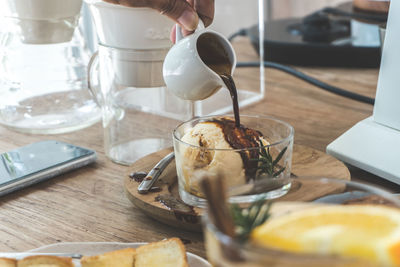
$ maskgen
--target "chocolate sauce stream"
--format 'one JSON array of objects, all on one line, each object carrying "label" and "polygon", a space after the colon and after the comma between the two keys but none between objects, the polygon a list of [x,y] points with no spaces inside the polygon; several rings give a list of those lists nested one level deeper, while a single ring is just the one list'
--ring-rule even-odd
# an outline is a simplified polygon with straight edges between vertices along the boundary
[{"label": "chocolate sauce stream", "polygon": [[[197,50],[200,57],[205,64],[212,70],[219,75],[229,91],[231,96],[235,121],[224,119],[213,121],[223,130],[226,141],[235,149],[239,149],[255,147],[259,147],[259,142],[261,134],[260,132],[247,128],[240,124],[240,119],[238,99],[237,89],[235,83],[231,74],[233,65],[225,48],[215,35],[209,33],[205,33],[198,38],[197,45]],[[257,169],[257,161],[251,161],[250,159],[258,158],[258,150],[254,149],[239,152],[243,162],[247,180],[253,179]]]},{"label": "chocolate sauce stream", "polygon": [[221,79],[222,79],[230,93],[232,101],[233,107],[234,116],[235,120],[235,125],[236,127],[240,127],[240,120],[239,109],[238,100],[237,89],[234,81],[232,76],[228,74],[220,74]]},{"label": "chocolate sauce stream", "polygon": [[231,96],[233,105],[233,109],[235,117],[236,126],[240,128],[240,121],[238,99],[237,93],[237,89],[234,81],[231,75],[233,65],[225,48],[221,42],[216,36],[210,33],[205,33],[198,38],[197,45],[197,50],[200,57],[205,64],[217,74],[219,75],[225,84],[229,91]]}]

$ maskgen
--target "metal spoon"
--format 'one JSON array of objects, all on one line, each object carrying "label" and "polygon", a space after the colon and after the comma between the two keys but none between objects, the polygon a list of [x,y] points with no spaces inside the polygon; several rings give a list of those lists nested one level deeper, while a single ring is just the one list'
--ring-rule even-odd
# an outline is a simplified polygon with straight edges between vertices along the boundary
[{"label": "metal spoon", "polygon": [[171,152],[158,162],[141,182],[138,187],[138,192],[141,194],[145,194],[149,192],[149,191],[165,169],[174,158],[175,157],[174,152]]}]

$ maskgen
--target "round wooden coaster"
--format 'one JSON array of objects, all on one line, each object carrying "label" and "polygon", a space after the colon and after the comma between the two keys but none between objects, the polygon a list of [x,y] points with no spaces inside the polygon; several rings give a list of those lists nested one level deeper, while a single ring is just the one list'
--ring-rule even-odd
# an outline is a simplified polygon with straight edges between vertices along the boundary
[{"label": "round wooden coaster", "polygon": [[[146,156],[132,164],[129,173],[126,174],[124,183],[127,195],[131,202],[148,215],[162,223],[192,231],[201,231],[201,222],[200,220],[202,209],[186,205],[179,197],[175,165],[175,161],[171,162],[154,186],[154,191],[147,194],[139,194],[137,188],[140,182],[130,177],[130,173],[141,172],[148,172],[156,163],[174,149],[170,148]],[[298,145],[294,145],[292,160],[292,175],[298,177],[311,176],[335,178],[350,180],[350,172],[344,164],[336,159],[324,153],[306,146]],[[315,199],[337,189],[320,189],[313,187],[308,187],[300,181],[296,181],[291,187],[290,194],[292,200]],[[174,206],[174,209],[168,208]]]}]

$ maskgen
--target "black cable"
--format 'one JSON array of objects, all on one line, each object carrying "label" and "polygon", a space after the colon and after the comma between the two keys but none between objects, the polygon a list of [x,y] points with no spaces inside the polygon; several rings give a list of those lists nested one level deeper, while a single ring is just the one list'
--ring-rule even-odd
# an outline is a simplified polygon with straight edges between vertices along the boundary
[{"label": "black cable", "polygon": [[[302,80],[320,88],[335,94],[355,100],[360,102],[367,103],[373,105],[375,101],[375,99],[345,90],[338,87],[333,86],[307,75],[293,68],[277,63],[268,61],[264,61],[264,67],[269,68],[280,70],[296,77]],[[238,62],[236,67],[259,67],[261,63],[257,62]]]},{"label": "black cable", "polygon": [[247,34],[247,29],[240,29],[240,30],[234,33],[230,36],[229,35],[228,39],[230,42],[235,38],[238,36],[246,36]]},{"label": "black cable", "polygon": [[[332,93],[355,100],[361,102],[369,104],[374,105],[375,99],[366,96],[351,92],[335,86],[326,83],[316,79],[297,70],[293,68],[277,63],[268,61],[264,61],[264,67],[269,68],[280,70],[296,77],[315,86]],[[370,14],[364,14],[348,12],[335,8],[328,7],[316,12],[328,14],[335,16],[340,16],[350,18],[363,19],[373,21],[381,22],[385,22],[387,18],[383,18],[382,16]],[[242,29],[229,36],[228,40],[231,41],[238,36],[247,36],[247,29]],[[259,67],[259,62],[239,62],[236,67]]]}]

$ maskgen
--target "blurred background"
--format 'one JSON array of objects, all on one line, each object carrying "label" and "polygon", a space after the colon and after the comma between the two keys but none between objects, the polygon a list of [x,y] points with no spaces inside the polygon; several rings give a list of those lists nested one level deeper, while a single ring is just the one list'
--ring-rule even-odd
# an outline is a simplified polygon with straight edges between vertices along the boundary
[{"label": "blurred background", "polygon": [[341,3],[348,2],[348,0],[290,0],[271,0],[267,2],[269,2],[270,12],[269,10],[270,19],[305,16],[304,15],[327,6],[333,6]]},{"label": "blurred background", "polygon": [[[258,22],[258,8],[259,0],[253,0],[247,1],[239,0],[215,0],[216,7],[214,24],[210,27],[216,30],[227,35],[231,34],[236,30],[240,28],[250,27]],[[264,5],[266,20],[294,17],[302,17],[322,8],[329,6],[334,6],[341,3],[348,2],[350,0],[264,0]],[[237,14],[237,16],[229,16],[229,14]]]}]

